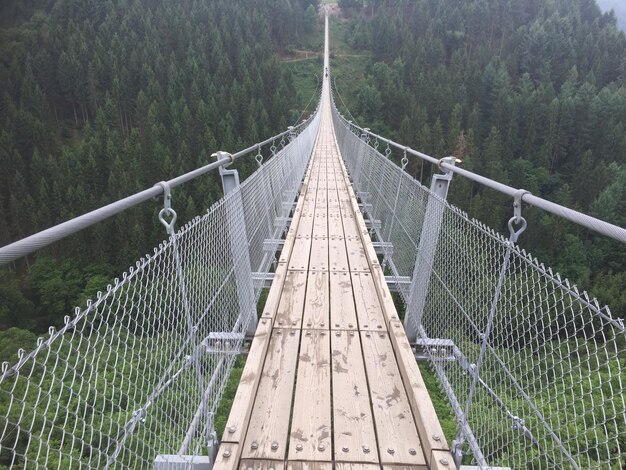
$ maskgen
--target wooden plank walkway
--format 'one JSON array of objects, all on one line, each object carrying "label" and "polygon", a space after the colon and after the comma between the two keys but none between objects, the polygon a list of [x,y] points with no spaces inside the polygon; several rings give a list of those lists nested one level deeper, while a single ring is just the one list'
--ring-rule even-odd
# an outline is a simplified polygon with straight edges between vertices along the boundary
[{"label": "wooden plank walkway", "polygon": [[[255,335],[215,464],[217,470],[284,469],[296,470],[453,469],[454,465],[444,436],[394,305],[339,152],[332,123],[329,84],[325,78],[322,95],[322,117],[318,136],[268,298]],[[328,66],[328,36],[324,63]]]}]

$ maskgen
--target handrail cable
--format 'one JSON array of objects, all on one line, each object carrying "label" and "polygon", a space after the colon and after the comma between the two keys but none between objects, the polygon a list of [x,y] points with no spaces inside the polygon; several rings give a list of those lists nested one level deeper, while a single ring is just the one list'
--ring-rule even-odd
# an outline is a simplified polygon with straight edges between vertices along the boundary
[{"label": "handrail cable", "polygon": [[447,172],[454,173],[513,198],[518,198],[523,202],[557,216],[623,243],[626,243],[626,229],[594,217],[566,207],[534,195],[525,190],[512,187],[464,169],[447,162],[442,159],[438,159],[398,143],[359,126],[353,122],[349,122],[345,117],[338,113],[346,125],[350,127],[353,133],[359,132],[395,148],[438,166]]},{"label": "handrail cable", "polygon": [[162,184],[158,183],[154,186],[104,206],[82,215],[61,223],[0,248],[0,265],[7,264],[73,234],[107,219],[141,203],[164,194],[164,187],[175,188],[199,177],[212,170],[229,165],[239,158],[257,150],[261,147],[274,141],[306,127],[313,117],[315,112],[310,118],[298,125],[231,155],[221,158],[216,161],[169,180]]}]

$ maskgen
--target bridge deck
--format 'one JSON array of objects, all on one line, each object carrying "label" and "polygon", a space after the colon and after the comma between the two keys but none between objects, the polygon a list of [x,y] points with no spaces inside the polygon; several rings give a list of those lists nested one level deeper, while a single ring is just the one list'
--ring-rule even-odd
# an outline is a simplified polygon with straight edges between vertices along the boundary
[{"label": "bridge deck", "polygon": [[257,329],[216,460],[217,469],[315,469],[367,470],[377,468],[447,469],[454,468],[446,442],[393,302],[338,149],[332,123],[328,83],[324,83],[320,130],[266,304]]}]

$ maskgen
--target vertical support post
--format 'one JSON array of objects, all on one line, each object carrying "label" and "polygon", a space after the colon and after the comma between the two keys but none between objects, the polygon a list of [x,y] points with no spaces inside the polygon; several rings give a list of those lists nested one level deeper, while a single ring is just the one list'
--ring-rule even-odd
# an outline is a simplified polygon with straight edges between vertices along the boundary
[{"label": "vertical support post", "polygon": [[[225,204],[231,253],[233,261],[239,310],[244,320],[249,317],[247,333],[255,334],[257,325],[257,319],[252,274],[241,192],[236,190],[240,183],[237,170],[230,170],[220,167],[219,171],[225,196],[232,194],[226,199]],[[219,151],[214,155],[218,160],[229,156],[228,153]]]},{"label": "vertical support post", "polygon": [[[447,197],[450,182],[453,176],[452,172],[444,170],[444,174],[435,174],[432,179],[429,198],[427,204],[419,242],[409,295],[404,323],[405,329],[409,342],[416,342],[418,330],[422,323],[422,317],[428,291],[444,210],[442,203]],[[448,156],[441,161],[454,165],[456,159]]]}]

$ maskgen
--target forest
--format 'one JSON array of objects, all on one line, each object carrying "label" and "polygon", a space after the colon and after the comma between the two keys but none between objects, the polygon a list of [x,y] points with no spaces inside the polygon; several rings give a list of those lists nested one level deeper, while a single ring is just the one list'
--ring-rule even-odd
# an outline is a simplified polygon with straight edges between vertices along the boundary
[{"label": "forest", "polygon": [[[309,46],[306,37],[320,35],[317,16],[320,0],[108,0],[6,0],[0,4],[0,166],[0,210],[3,219],[0,246],[205,164],[216,150],[237,150],[276,133],[297,121],[310,98],[298,88],[315,89],[316,78],[298,79],[295,72],[319,68],[316,60],[288,66],[280,60],[288,51]],[[465,168],[626,227],[626,36],[618,29],[616,15],[602,12],[594,0],[338,0],[344,14],[334,25],[346,57],[331,56],[335,89],[357,123],[437,157],[455,155]],[[0,270],[0,361],[13,360],[18,346],[28,349],[49,325],[55,325],[166,236],[156,219],[160,204],[156,202],[135,209]],[[530,208],[523,208],[530,227],[519,240],[522,246],[610,306],[616,318],[626,313],[626,248]],[[455,177],[449,200],[504,234],[511,211],[511,201]],[[216,173],[173,193],[181,223],[202,212],[223,193]],[[412,159],[407,169],[418,178],[425,169]],[[439,410],[452,437],[457,423]],[[496,416],[492,405],[479,412]],[[340,61],[351,61],[352,69],[345,68]]]},{"label": "forest", "polygon": [[[279,53],[316,29],[318,0],[186,0],[175,3],[161,0],[11,0],[0,3],[0,167],[1,246],[211,162],[210,155],[218,150],[236,151],[286,129],[298,119],[305,104],[296,92],[291,72],[279,61]],[[157,220],[159,203],[140,206],[0,270],[0,331],[14,326],[39,332],[59,323],[69,313],[166,236]],[[180,224],[200,213],[223,194],[216,171],[196,182],[172,193]]]},{"label": "forest", "polygon": [[[453,0],[376,1],[340,0],[345,16],[342,37],[350,54],[361,54],[364,72],[361,81],[354,81],[354,74],[335,73],[335,86],[357,123],[438,158],[453,155],[462,160],[462,167],[621,226],[626,227],[626,38],[612,13],[602,13],[594,0],[479,0],[460,2]],[[529,227],[519,241],[522,247],[611,307],[614,316],[623,317],[626,307],[626,247],[528,207],[524,211]],[[512,212],[510,200],[456,177],[451,186],[450,200],[496,230],[507,234],[506,223]],[[413,159],[408,168],[418,178],[423,168]]]}]

